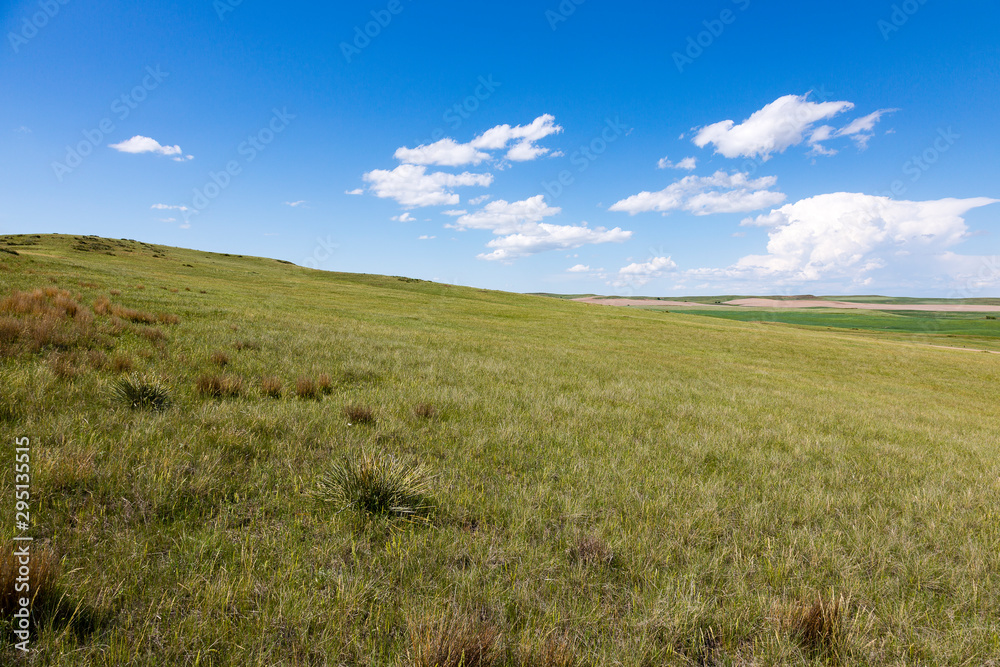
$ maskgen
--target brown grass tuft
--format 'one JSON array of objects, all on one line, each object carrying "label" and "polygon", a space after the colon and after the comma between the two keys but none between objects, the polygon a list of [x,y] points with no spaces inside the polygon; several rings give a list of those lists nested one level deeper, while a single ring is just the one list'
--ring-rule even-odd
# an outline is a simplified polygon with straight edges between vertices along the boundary
[{"label": "brown grass tuft", "polygon": [[429,403],[419,403],[413,407],[413,413],[416,417],[424,419],[433,419],[437,417],[438,411],[436,407]]},{"label": "brown grass tuft", "polygon": [[572,562],[590,565],[610,565],[614,561],[615,555],[613,551],[599,535],[589,534],[578,538],[569,550],[569,557]]},{"label": "brown grass tuft", "polygon": [[100,350],[91,350],[87,352],[87,364],[94,370],[103,370],[107,367],[109,362],[106,354]]},{"label": "brown grass tuft", "polygon": [[317,380],[317,385],[320,392],[325,395],[330,395],[333,391],[333,380],[329,375],[324,373],[319,376]]},{"label": "brown grass tuft", "polygon": [[158,322],[162,324],[170,324],[172,325],[180,323],[180,319],[177,315],[169,313],[158,313],[156,317]]},{"label": "brown grass tuft", "polygon": [[113,289],[108,292],[113,296],[119,296],[123,293],[119,290],[117,289]]},{"label": "brown grass tuft", "polygon": [[313,379],[304,376],[297,379],[295,390],[297,397],[305,399],[314,399],[319,398],[320,394],[317,386]]},{"label": "brown grass tuft", "polygon": [[166,334],[162,331],[154,327],[146,326],[136,328],[136,333],[146,339],[153,342],[161,341],[167,338]]},{"label": "brown grass tuft", "polygon": [[411,645],[410,660],[413,667],[491,667],[500,661],[500,652],[497,648],[500,633],[494,626],[478,619],[452,617],[432,620],[418,627],[411,628],[410,635]]},{"label": "brown grass tuft", "polygon": [[259,351],[261,348],[261,343],[254,341],[238,341],[234,343],[234,347],[237,351],[248,350]]},{"label": "brown grass tuft", "polygon": [[350,423],[355,424],[360,424],[369,425],[376,423],[376,415],[372,409],[364,406],[356,405],[349,405],[344,408],[344,413]]},{"label": "brown grass tuft", "polygon": [[224,367],[230,363],[230,357],[225,352],[219,351],[214,351],[210,356],[210,362],[215,365],[220,367]]},{"label": "brown grass tuft", "polygon": [[[57,599],[56,582],[60,573],[60,560],[50,548],[36,546],[34,542],[30,550],[30,559],[28,579],[31,605],[42,605]],[[14,591],[20,573],[21,564],[14,554],[15,545],[7,543],[0,552],[0,609],[5,618],[10,618],[16,609],[20,607],[18,599],[26,593]]]},{"label": "brown grass tuft", "polygon": [[262,379],[261,384],[261,389],[262,393],[265,397],[280,398],[283,392],[283,384],[279,378],[272,376],[267,376]]},{"label": "brown grass tuft", "polygon": [[130,358],[121,354],[117,354],[113,359],[111,363],[111,368],[114,373],[119,374],[131,371],[133,368],[133,363]]},{"label": "brown grass tuft", "polygon": [[830,653],[836,656],[842,647],[845,639],[843,617],[847,602],[842,596],[838,597],[831,595],[829,601],[818,595],[814,602],[794,606],[788,611],[784,624],[791,635],[796,638],[805,649],[814,653]]},{"label": "brown grass tuft", "polygon": [[238,378],[216,375],[205,375],[198,378],[195,387],[198,394],[213,398],[232,398],[240,396],[243,390],[243,385],[242,380]]},{"label": "brown grass tuft", "polygon": [[79,376],[80,370],[77,365],[79,358],[79,354],[75,353],[56,353],[49,358],[49,366],[55,376],[60,379],[65,380],[71,380]]},{"label": "brown grass tuft", "polygon": [[573,667],[578,663],[572,641],[565,635],[550,635],[540,646],[522,647],[518,660],[515,664],[519,667]]}]

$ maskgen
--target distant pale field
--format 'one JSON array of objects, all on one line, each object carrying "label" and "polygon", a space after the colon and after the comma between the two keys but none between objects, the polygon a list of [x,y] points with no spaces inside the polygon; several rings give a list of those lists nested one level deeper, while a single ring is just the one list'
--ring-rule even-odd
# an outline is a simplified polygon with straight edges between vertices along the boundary
[{"label": "distant pale field", "polygon": [[[85,237],[0,237],[0,436],[7,445],[0,483],[4,540],[14,537],[14,438],[32,438],[32,536],[55,573],[36,606],[33,665],[457,665],[442,647],[476,652],[478,665],[997,665],[1000,654],[1000,357],[917,345],[992,342],[994,321],[970,314],[789,310],[769,314],[736,307],[603,308],[566,300],[464,288],[398,278],[317,272],[277,262]],[[361,518],[316,495],[325,472],[366,452],[425,469],[433,511],[423,519]],[[131,409],[112,389],[129,372],[163,383],[171,403],[163,412]],[[67,314],[48,330],[28,306],[58,301]],[[16,664],[9,625],[4,625],[0,664]],[[726,319],[731,313],[798,320],[773,322]]]}]

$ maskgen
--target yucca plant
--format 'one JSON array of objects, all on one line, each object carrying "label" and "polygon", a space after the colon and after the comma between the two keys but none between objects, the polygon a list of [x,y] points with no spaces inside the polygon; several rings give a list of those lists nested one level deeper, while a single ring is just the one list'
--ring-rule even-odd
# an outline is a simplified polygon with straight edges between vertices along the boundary
[{"label": "yucca plant", "polygon": [[113,394],[116,400],[133,409],[166,410],[172,403],[168,387],[158,379],[143,377],[134,373],[115,380],[113,387]]},{"label": "yucca plant", "polygon": [[390,517],[417,518],[424,517],[432,511],[434,507],[428,496],[431,478],[422,466],[408,463],[390,455],[368,451],[361,452],[333,465],[318,478],[316,495],[322,500],[335,506],[338,512],[348,510],[365,517],[385,516]]}]

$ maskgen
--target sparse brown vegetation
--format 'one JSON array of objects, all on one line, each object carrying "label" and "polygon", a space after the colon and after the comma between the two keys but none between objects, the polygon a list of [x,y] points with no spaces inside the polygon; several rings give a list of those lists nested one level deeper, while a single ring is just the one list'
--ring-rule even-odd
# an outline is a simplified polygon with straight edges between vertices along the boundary
[{"label": "sparse brown vegetation", "polygon": [[296,382],[295,389],[296,394],[299,398],[306,399],[314,399],[319,398],[320,394],[317,386],[314,380],[311,378],[303,376],[298,378]]},{"label": "sparse brown vegetation", "polygon": [[230,376],[214,375],[202,375],[196,382],[196,390],[200,395],[213,398],[233,398],[238,397],[242,394],[243,388],[243,381],[239,378]]},{"label": "sparse brown vegetation", "polygon": [[333,380],[329,375],[324,373],[317,378],[317,387],[320,392],[325,395],[330,395],[333,391]]},{"label": "sparse brown vegetation", "polygon": [[411,628],[410,633],[411,646],[410,660],[413,667],[491,667],[497,664],[500,658],[500,651],[498,645],[500,634],[495,626],[485,621],[466,615],[456,615],[429,620]]},{"label": "sparse brown vegetation", "polygon": [[281,398],[283,391],[283,384],[279,378],[272,376],[267,376],[262,379],[261,386],[262,395],[266,397],[275,398]]},{"label": "sparse brown vegetation", "polygon": [[261,345],[258,341],[242,340],[234,343],[234,348],[238,351],[248,350],[257,351],[261,350]]},{"label": "sparse brown vegetation", "polygon": [[416,417],[424,419],[435,419],[438,415],[438,410],[433,404],[422,402],[414,406],[413,412]]},{"label": "sparse brown vegetation", "polygon": [[[28,580],[32,606],[36,607],[45,605],[57,599],[56,585],[61,571],[60,559],[50,547],[45,546],[40,548],[36,546],[31,549]],[[19,599],[22,594],[15,591],[21,565],[14,554],[15,546],[11,543],[6,543],[0,553],[0,611],[5,619],[10,618],[19,606]]]},{"label": "sparse brown vegetation", "polygon": [[119,374],[131,371],[133,368],[133,363],[130,358],[122,354],[116,354],[111,363],[111,368],[114,373]]},{"label": "sparse brown vegetation", "polygon": [[784,623],[791,635],[796,638],[806,651],[812,654],[823,654],[835,659],[843,648],[845,637],[843,616],[847,602],[843,596],[831,595],[829,600],[820,595],[812,603],[794,605],[788,610]]},{"label": "sparse brown vegetation", "polygon": [[230,359],[229,355],[222,351],[214,351],[210,356],[209,360],[213,364],[220,367],[225,367],[230,363]]},{"label": "sparse brown vegetation", "polygon": [[350,423],[355,424],[370,425],[375,423],[377,419],[375,413],[372,409],[365,406],[357,405],[349,405],[344,408],[344,414]]},{"label": "sparse brown vegetation", "polygon": [[588,534],[577,538],[569,550],[568,554],[571,562],[589,565],[609,565],[613,563],[615,555],[612,549],[598,534]]}]

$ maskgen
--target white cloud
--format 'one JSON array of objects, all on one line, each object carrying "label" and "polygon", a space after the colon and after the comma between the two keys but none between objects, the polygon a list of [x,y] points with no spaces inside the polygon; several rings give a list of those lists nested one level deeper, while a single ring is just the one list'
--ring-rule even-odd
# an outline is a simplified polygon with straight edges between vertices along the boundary
[{"label": "white cloud", "polygon": [[193,159],[193,156],[189,155],[185,156],[179,145],[169,146],[164,146],[152,138],[136,135],[129,139],[119,143],[109,145],[109,147],[120,152],[132,154],[153,153],[166,156],[172,156],[175,161],[181,161]]},{"label": "white cloud", "polygon": [[465,172],[461,174],[453,174],[442,172],[427,173],[425,166],[403,164],[392,170],[374,170],[364,175],[364,180],[371,184],[372,191],[380,198],[390,198],[407,207],[416,207],[440,205],[457,205],[460,200],[459,195],[453,193],[451,189],[462,186],[489,186],[493,181],[492,174],[477,174]]},{"label": "white cloud", "polygon": [[184,212],[189,210],[187,206],[177,205],[155,204],[151,206],[151,209],[158,210],[176,210]]},{"label": "white cloud", "polygon": [[676,270],[678,265],[669,257],[654,257],[650,261],[642,263],[633,263],[619,269],[616,280],[612,284],[620,287],[625,285],[642,286],[648,283],[655,278],[662,277]]},{"label": "white cloud", "polygon": [[159,220],[162,222],[169,223],[176,222],[176,218],[160,218]]},{"label": "white cloud", "polygon": [[[816,103],[808,101],[808,94],[803,96],[793,95],[784,96],[769,104],[738,125],[732,120],[721,121],[698,129],[692,142],[702,148],[711,143],[715,146],[716,152],[728,158],[745,157],[767,160],[775,153],[783,153],[787,148],[803,143],[807,134],[811,134],[814,124],[855,108],[853,103],[844,101]],[[810,144],[818,145],[818,138],[815,142],[810,136]]]},{"label": "white cloud", "polygon": [[456,217],[466,215],[469,211],[462,209],[457,210],[448,210],[442,211],[442,214],[447,216]]},{"label": "white cloud", "polygon": [[285,205],[295,208],[302,206],[307,203],[304,199],[299,201],[291,202],[285,202]]},{"label": "white cloud", "polygon": [[845,127],[837,131],[837,136],[848,136],[852,138],[861,150],[867,148],[868,143],[874,135],[874,127],[879,121],[883,115],[899,111],[899,109],[882,109],[860,118],[856,119]]},{"label": "white cloud", "polygon": [[541,222],[544,218],[557,215],[562,212],[560,207],[550,207],[544,200],[544,195],[537,195],[526,200],[509,203],[504,200],[499,200],[489,203],[479,211],[459,217],[455,224],[448,227],[460,230],[471,229],[489,230],[497,234],[508,234],[522,230],[527,224]]},{"label": "white cloud", "polygon": [[617,227],[611,230],[600,227],[591,229],[584,224],[579,226],[568,226],[545,223],[533,223],[521,232],[500,237],[488,243],[487,247],[494,248],[493,252],[478,255],[479,259],[509,261],[522,257],[552,250],[563,250],[576,248],[584,245],[613,242],[620,243],[632,237],[632,231],[624,231]]},{"label": "white cloud", "polygon": [[490,158],[489,154],[478,150],[470,144],[460,144],[449,137],[429,145],[422,145],[412,149],[404,147],[398,148],[393,157],[401,162],[409,164],[446,166],[477,165]]},{"label": "white cloud", "polygon": [[475,206],[483,203],[491,199],[491,195],[485,194],[468,200],[470,205]]},{"label": "white cloud", "polygon": [[624,231],[619,228],[608,230],[602,227],[590,228],[584,223],[576,226],[545,223],[544,219],[560,214],[561,208],[548,206],[542,194],[525,200],[513,202],[502,200],[491,202],[479,211],[461,216],[454,223],[445,226],[462,231],[470,229],[487,230],[500,237],[491,241],[486,245],[494,251],[478,255],[479,259],[509,261],[522,257],[550,250],[568,250],[584,245],[611,242],[621,242],[631,237],[632,232]]},{"label": "white cloud", "polygon": [[970,210],[1000,201],[986,198],[956,199],[917,202],[853,193],[832,193],[802,200],[746,221],[742,224],[767,227],[769,238],[766,255],[748,255],[726,269],[699,269],[689,273],[693,276],[704,278],[766,281],[770,284],[813,282],[823,280],[865,282],[872,271],[906,265],[908,275],[927,275],[929,264],[937,262],[947,255],[947,249],[968,238],[968,229],[963,216]]},{"label": "white cloud", "polygon": [[409,212],[405,212],[397,216],[393,216],[391,219],[394,221],[405,223],[408,222],[412,222],[416,220]]},{"label": "white cloud", "polygon": [[365,191],[361,188],[358,188],[354,189],[345,191],[345,194],[354,196],[363,195]]},{"label": "white cloud", "polygon": [[675,164],[666,157],[665,157],[658,160],[657,168],[662,169],[675,169],[693,171],[697,165],[697,158],[693,157],[687,157]]},{"label": "white cloud", "polygon": [[786,199],[785,194],[767,189],[776,185],[776,177],[749,178],[748,174],[742,173],[728,174],[722,170],[708,177],[688,176],[657,192],[645,191],[615,203],[609,210],[628,213],[634,215],[641,212],[658,211],[665,214],[677,210],[684,210],[697,215],[753,211],[780,204]]},{"label": "white cloud", "polygon": [[437,238],[436,236],[430,235],[422,235],[418,237],[418,240],[432,240]]},{"label": "white cloud", "polygon": [[396,150],[394,157],[403,164],[450,166],[478,165],[494,158],[488,151],[498,151],[507,149],[506,159],[517,162],[533,160],[550,152],[548,148],[537,146],[537,142],[546,137],[563,131],[562,127],[555,124],[554,116],[546,114],[535,119],[531,124],[522,126],[499,125],[488,130],[467,143],[460,143],[451,138],[445,138],[431,144],[420,145],[415,148],[402,147]]},{"label": "white cloud", "polygon": [[590,266],[581,264],[578,264],[574,266],[567,269],[567,272],[574,273],[587,273],[591,271]]}]

